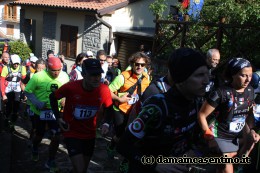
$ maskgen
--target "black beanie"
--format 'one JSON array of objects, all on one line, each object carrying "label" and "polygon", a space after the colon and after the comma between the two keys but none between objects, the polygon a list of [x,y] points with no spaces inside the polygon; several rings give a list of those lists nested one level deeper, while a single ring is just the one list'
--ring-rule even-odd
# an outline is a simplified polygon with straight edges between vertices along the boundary
[{"label": "black beanie", "polygon": [[190,48],[178,48],[180,49],[176,49],[171,55],[169,59],[168,66],[170,73],[172,79],[174,83],[180,83],[184,81],[196,70],[200,67],[203,66],[207,66],[207,64],[204,56],[200,53]]}]

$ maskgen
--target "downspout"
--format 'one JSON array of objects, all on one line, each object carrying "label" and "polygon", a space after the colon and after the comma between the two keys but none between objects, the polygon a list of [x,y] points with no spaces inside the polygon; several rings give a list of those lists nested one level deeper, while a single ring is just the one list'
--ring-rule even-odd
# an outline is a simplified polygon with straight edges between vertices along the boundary
[{"label": "downspout", "polygon": [[99,17],[98,14],[95,14],[96,19],[98,20],[107,27],[109,28],[109,36],[108,47],[106,52],[108,53],[106,54],[110,54],[110,49],[112,42],[113,38],[112,40],[112,26],[108,23]]}]

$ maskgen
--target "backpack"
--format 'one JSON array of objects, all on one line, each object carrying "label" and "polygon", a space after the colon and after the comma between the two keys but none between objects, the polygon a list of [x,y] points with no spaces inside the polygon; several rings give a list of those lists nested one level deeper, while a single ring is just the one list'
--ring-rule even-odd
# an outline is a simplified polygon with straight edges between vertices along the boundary
[{"label": "backpack", "polygon": [[[21,82],[19,81],[21,81],[21,76],[22,66],[21,65],[19,66],[18,75],[16,76],[13,75],[14,72],[12,72],[10,65],[7,65],[8,73],[6,77],[6,81]],[[16,80],[14,81],[13,80],[14,77],[16,77]]]}]

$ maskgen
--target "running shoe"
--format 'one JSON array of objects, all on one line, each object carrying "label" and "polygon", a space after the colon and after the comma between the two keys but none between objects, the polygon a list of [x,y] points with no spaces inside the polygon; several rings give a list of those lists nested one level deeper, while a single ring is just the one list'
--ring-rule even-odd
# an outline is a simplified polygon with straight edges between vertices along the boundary
[{"label": "running shoe", "polygon": [[106,149],[107,151],[108,158],[113,159],[114,159],[116,152],[116,150],[115,149],[111,149],[110,145],[108,144]]},{"label": "running shoe", "polygon": [[51,173],[57,173],[59,170],[54,160],[50,161],[49,159],[45,164],[45,167],[50,170],[48,171]]},{"label": "running shoe", "polygon": [[119,168],[120,173],[128,173],[129,165],[128,166],[128,161],[125,159],[120,163]]},{"label": "running shoe", "polygon": [[31,160],[35,162],[37,162],[39,159],[39,155],[38,151],[32,151],[32,155]]}]

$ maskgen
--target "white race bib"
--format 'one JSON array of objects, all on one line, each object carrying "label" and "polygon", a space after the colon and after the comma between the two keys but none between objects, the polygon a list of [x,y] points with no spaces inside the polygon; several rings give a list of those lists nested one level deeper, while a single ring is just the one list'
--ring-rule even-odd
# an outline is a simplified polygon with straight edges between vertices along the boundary
[{"label": "white race bib", "polygon": [[17,81],[17,77],[16,76],[12,78],[12,81],[15,82]]},{"label": "white race bib", "polygon": [[74,117],[79,120],[84,120],[89,119],[95,116],[97,112],[98,108],[96,107],[89,107],[83,106],[85,107],[79,106],[77,107],[75,107],[74,113]]},{"label": "white race bib", "polygon": [[241,131],[245,125],[245,117],[241,117],[237,118],[233,118],[229,125],[229,130],[230,132],[234,132],[237,133]]},{"label": "white race bib", "polygon": [[53,110],[44,110],[40,112],[40,119],[43,120],[56,120],[56,119],[52,111]]},{"label": "white race bib", "polygon": [[139,99],[139,95],[138,94],[134,94],[131,96],[131,100],[128,101],[128,104],[131,105],[135,104]]}]

